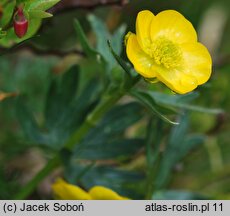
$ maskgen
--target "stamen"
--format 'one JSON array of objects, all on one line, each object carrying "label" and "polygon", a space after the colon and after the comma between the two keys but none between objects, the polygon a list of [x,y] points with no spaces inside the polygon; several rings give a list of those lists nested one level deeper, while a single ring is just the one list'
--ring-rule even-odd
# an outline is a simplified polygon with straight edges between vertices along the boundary
[{"label": "stamen", "polygon": [[154,60],[156,64],[161,65],[169,69],[170,68],[175,68],[181,64],[182,58],[182,53],[179,47],[174,43],[167,39],[163,37],[159,37],[159,38],[155,40],[151,43],[146,43],[147,46],[145,48],[146,53],[150,55]]}]

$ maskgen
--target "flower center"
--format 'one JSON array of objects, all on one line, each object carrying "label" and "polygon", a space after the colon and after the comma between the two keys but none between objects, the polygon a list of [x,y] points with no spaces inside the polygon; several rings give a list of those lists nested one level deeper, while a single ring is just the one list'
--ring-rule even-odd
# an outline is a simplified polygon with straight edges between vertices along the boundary
[{"label": "flower center", "polygon": [[155,40],[146,47],[146,51],[154,60],[156,64],[161,65],[169,69],[170,68],[174,68],[179,66],[182,60],[182,53],[180,49],[176,44],[169,40],[163,37],[159,37],[159,38]]}]

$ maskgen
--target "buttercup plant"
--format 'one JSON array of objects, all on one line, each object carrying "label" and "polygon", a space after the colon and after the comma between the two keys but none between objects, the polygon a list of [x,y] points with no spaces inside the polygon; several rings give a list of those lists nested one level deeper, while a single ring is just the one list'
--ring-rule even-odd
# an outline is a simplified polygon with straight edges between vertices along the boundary
[{"label": "buttercup plant", "polygon": [[[104,22],[91,13],[88,17],[88,21],[95,36],[95,47],[91,45],[79,21],[75,19],[67,32],[69,36],[60,31],[60,23],[69,22],[69,16],[58,17],[52,25],[48,21],[49,33],[33,41],[31,50],[46,52],[52,55],[57,52],[58,57],[52,60],[59,65],[56,73],[44,77],[44,83],[48,80],[44,95],[39,99],[38,115],[34,118],[33,111],[25,102],[25,97],[17,96],[17,116],[22,129],[30,143],[47,152],[41,156],[47,158],[47,164],[14,195],[14,199],[24,199],[31,195],[42,180],[49,175],[58,167],[62,168],[60,178],[49,186],[53,193],[46,196],[57,199],[95,199],[99,200],[106,199],[120,200],[140,198],[151,199],[159,191],[166,188],[174,168],[176,164],[193,149],[204,142],[205,136],[192,135],[189,130],[189,116],[187,111],[196,111],[214,114],[220,114],[220,109],[209,109],[189,104],[199,94],[192,91],[209,80],[212,72],[212,59],[206,47],[198,42],[197,34],[192,24],[181,14],[174,10],[166,10],[154,15],[150,10],[139,11],[136,20],[136,33],[128,32],[124,23],[110,32]],[[13,3],[11,13],[16,15],[13,23],[9,21],[0,27],[5,27],[6,34],[0,42],[7,47],[27,39],[37,31],[41,23],[41,19],[51,16],[50,11],[60,10],[68,6],[60,4],[53,10],[46,11],[59,0],[40,1],[21,1]],[[161,82],[177,94],[159,92],[156,86],[147,85],[143,79],[150,83]],[[123,48],[132,65],[120,56]],[[14,96],[3,91],[2,100]],[[25,21],[23,29],[19,28],[17,21]],[[31,32],[31,26],[37,21],[36,28]],[[140,160],[141,165],[138,169],[136,161]],[[23,9],[15,10],[23,3]],[[48,29],[42,28],[41,34]],[[70,35],[75,30],[76,36]],[[53,41],[47,46],[51,37]],[[14,29],[16,34],[20,38],[15,38]],[[85,20],[79,20],[84,24]]]},{"label": "buttercup plant", "polygon": [[137,72],[150,81],[155,78],[163,83],[176,93],[183,94],[190,92],[195,89],[199,85],[204,84],[210,78],[212,67],[212,62],[211,57],[206,47],[197,41],[197,34],[191,23],[182,15],[176,11],[170,10],[163,11],[155,16],[152,12],[145,10],[138,13],[136,21],[136,34],[131,33],[129,32],[126,37],[126,51],[129,59],[133,64]]}]

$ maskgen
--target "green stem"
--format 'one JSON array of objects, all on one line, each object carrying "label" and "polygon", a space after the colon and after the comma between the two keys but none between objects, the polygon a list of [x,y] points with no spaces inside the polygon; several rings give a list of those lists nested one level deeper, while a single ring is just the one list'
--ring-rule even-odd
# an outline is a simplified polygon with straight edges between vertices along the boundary
[{"label": "green stem", "polygon": [[[90,129],[96,126],[98,122],[105,113],[112,108],[115,103],[131,88],[139,81],[139,78],[136,78],[126,86],[125,87],[122,91],[117,91],[117,93],[113,95],[108,96],[108,95],[104,96],[99,104],[87,117],[85,121],[81,126],[69,139],[65,144],[63,148],[66,149],[72,150],[81,140],[88,132]],[[60,165],[61,161],[59,157],[59,151],[36,176],[26,185],[24,187],[17,195],[16,193],[15,199],[24,199],[33,192],[39,182],[43,179],[53,170],[59,165]]]},{"label": "green stem", "polygon": [[70,150],[86,135],[89,130],[90,129],[96,126],[97,123],[104,114],[106,112],[125,94],[123,93],[119,93],[115,95],[110,97],[104,97],[100,103],[91,114],[88,115],[85,121],[82,125],[71,137],[67,142],[64,147],[69,149]]}]

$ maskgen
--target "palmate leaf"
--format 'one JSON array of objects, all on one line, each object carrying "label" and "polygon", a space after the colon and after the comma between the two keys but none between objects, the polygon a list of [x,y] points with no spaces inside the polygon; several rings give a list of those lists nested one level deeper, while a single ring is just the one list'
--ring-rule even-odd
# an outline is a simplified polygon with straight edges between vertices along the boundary
[{"label": "palmate leaf", "polygon": [[[97,83],[94,79],[88,82],[82,92],[76,97],[72,88],[75,88],[75,93],[77,87],[76,83],[74,84],[71,74],[67,75],[62,80],[62,87],[59,91],[58,88],[54,86],[54,89],[52,94],[53,100],[50,104],[51,110],[48,115],[47,111],[46,120],[46,126],[50,135],[50,141],[53,145],[53,146],[58,148],[62,146],[62,145],[68,138],[72,133],[74,131],[78,128],[85,119],[89,111],[93,109],[97,103],[98,97],[100,93],[100,89]],[[67,84],[67,80],[69,80],[68,83],[72,82],[72,86]],[[79,71],[71,71],[76,73]],[[50,96],[46,99],[49,100]]]},{"label": "palmate leaf", "polygon": [[70,103],[74,97],[76,95],[79,81],[79,69],[77,65],[74,65],[64,74],[61,80],[55,79],[51,82],[47,97],[45,113],[46,123],[47,128],[52,128],[57,122],[57,120],[64,111],[66,108]]},{"label": "palmate leaf", "polygon": [[64,76],[59,79],[53,80],[48,91],[45,111],[44,117],[45,117],[44,127],[39,127],[33,116],[29,110],[22,107],[26,106],[22,103],[21,108],[17,110],[20,111],[18,115],[22,126],[27,137],[35,144],[41,144],[49,147],[55,149],[60,149],[72,133],[74,131],[79,127],[84,120],[89,111],[94,108],[98,99],[98,94],[101,92],[98,90],[98,86],[95,80],[91,80],[85,87],[82,92],[77,95],[78,79],[79,72],[77,66],[73,66],[70,70],[66,72]]},{"label": "palmate leaf", "polygon": [[126,159],[131,157],[140,150],[143,146],[143,140],[138,138],[128,139],[124,137],[124,131],[131,126],[139,121],[142,117],[142,107],[137,103],[128,103],[130,104],[115,106],[111,111],[107,113],[97,126],[91,130],[81,143],[77,145],[74,151],[75,152],[74,157],[77,158],[88,159],[92,160],[107,159]]},{"label": "palmate leaf", "polygon": [[[144,175],[142,173],[123,170],[121,170],[107,166],[96,166],[93,161],[104,160],[114,160],[118,161],[131,158],[143,148],[144,140],[139,138],[125,138],[125,130],[139,121],[142,117],[143,107],[135,102],[134,102],[123,105],[118,105],[111,109],[94,128],[92,128],[82,142],[76,145],[71,159],[72,163],[66,167],[66,177],[70,182],[79,184],[88,189],[96,185],[102,185],[108,187],[125,196],[135,198],[140,198],[141,196],[138,188],[136,184],[140,184],[143,180]],[[89,165],[81,165],[81,159],[89,161]]]},{"label": "palmate leaf", "polygon": [[50,126],[49,132],[51,140],[52,145],[57,148],[60,148],[74,131],[82,124],[85,119],[87,115],[95,106],[97,104],[98,96],[97,94],[99,93],[98,89],[98,85],[95,84],[95,80],[88,83],[81,95],[74,100],[68,105],[70,106],[66,106],[64,112],[60,113],[59,114],[58,118],[53,123],[51,128]]}]

